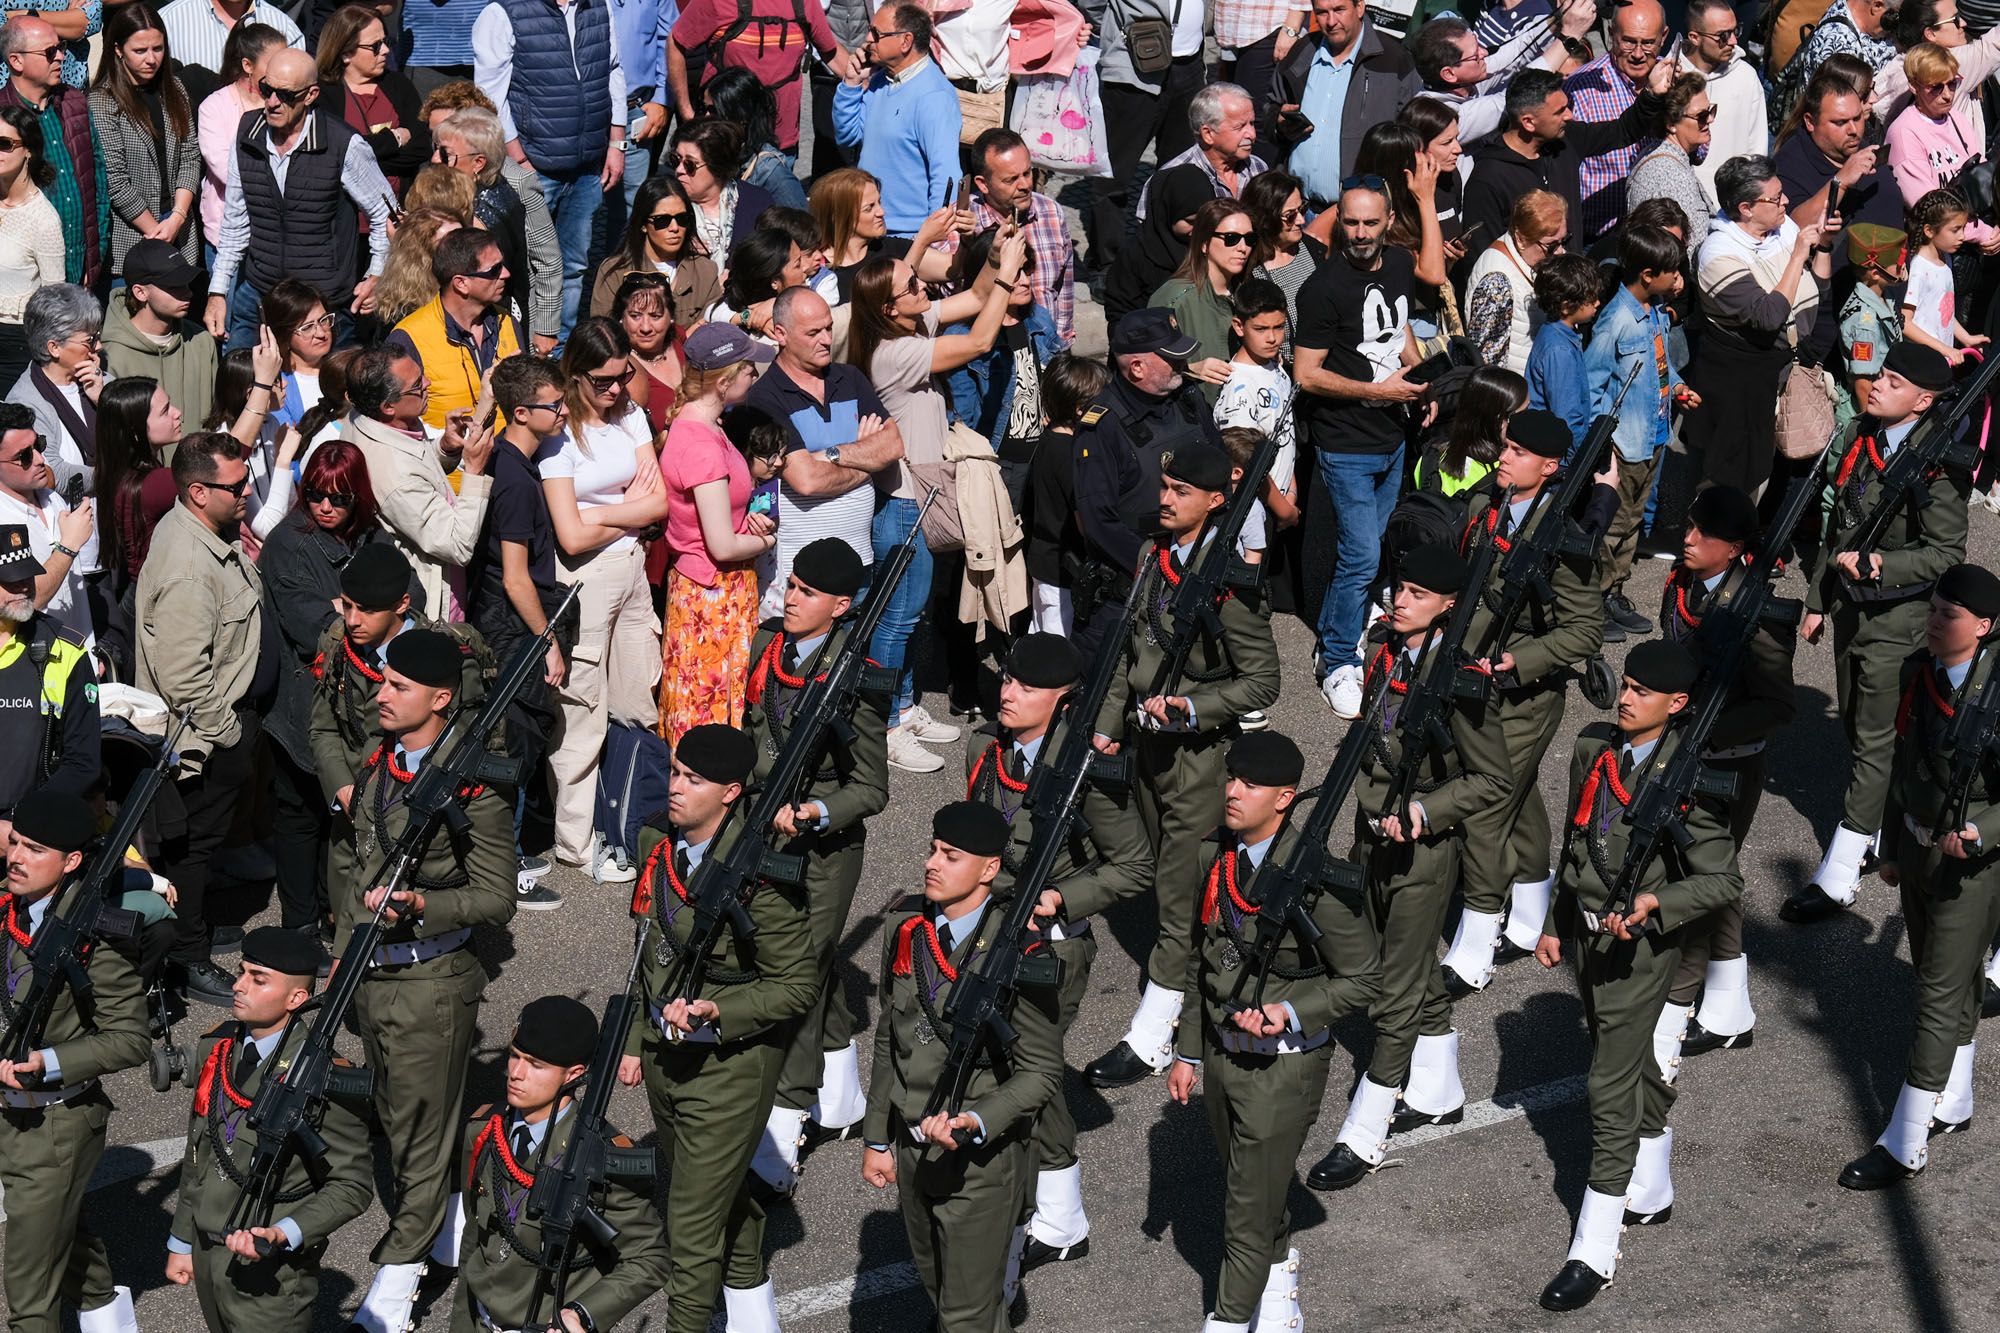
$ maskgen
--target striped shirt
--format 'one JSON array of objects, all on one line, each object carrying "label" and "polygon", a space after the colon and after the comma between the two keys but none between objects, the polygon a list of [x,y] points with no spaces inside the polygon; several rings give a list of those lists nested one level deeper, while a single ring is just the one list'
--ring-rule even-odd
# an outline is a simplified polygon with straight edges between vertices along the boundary
[{"label": "striped shirt", "polygon": [[472,48],[472,27],[488,0],[421,0],[403,7],[402,22],[413,43],[405,64],[414,67],[460,66],[474,63]]},{"label": "striped shirt", "polygon": [[[200,66],[220,75],[224,45],[235,23],[219,14],[212,0],[173,0],[158,14],[173,57],[185,65]],[[291,47],[304,49],[306,44],[299,28],[283,10],[265,0],[252,0],[241,21],[250,21],[274,27]]]},{"label": "striped shirt", "polygon": [[[747,401],[784,427],[787,435],[786,457],[799,449],[816,453],[855,441],[860,420],[871,415],[887,420],[891,416],[869,379],[853,366],[836,362],[826,369],[823,403],[799,387],[782,364],[774,363],[754,383]],[[877,489],[866,482],[840,495],[815,497],[804,495],[785,485],[781,475],[778,493],[779,522],[774,575],[766,587],[766,613],[781,612],[783,590],[795,555],[814,540],[833,537],[846,542],[867,566],[874,562],[871,531]]]},{"label": "striped shirt", "polygon": [[[1586,239],[1594,240],[1617,225],[1624,213],[1627,179],[1642,147],[1636,143],[1581,159],[1578,165],[1583,227]],[[1606,123],[1618,120],[1635,103],[1637,90],[1613,63],[1609,52],[1577,69],[1565,82],[1575,120],[1587,123]]]}]

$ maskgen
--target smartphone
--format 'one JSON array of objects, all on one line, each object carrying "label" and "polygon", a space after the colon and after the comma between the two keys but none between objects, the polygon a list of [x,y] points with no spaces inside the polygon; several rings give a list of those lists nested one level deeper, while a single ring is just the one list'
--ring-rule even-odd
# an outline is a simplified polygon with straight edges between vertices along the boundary
[{"label": "smartphone", "polygon": [[1836,179],[1829,183],[1827,201],[1823,218],[1839,217],[1839,207],[1843,188],[1840,181]]},{"label": "smartphone", "polygon": [[972,188],[972,179],[969,173],[961,177],[957,194],[955,207],[957,211],[963,212],[969,211],[971,202]]},{"label": "smartphone", "polygon": [[1482,221],[1475,223],[1461,232],[1459,239],[1460,243],[1468,254],[1472,253],[1475,245],[1479,243],[1488,228],[1488,224]]}]

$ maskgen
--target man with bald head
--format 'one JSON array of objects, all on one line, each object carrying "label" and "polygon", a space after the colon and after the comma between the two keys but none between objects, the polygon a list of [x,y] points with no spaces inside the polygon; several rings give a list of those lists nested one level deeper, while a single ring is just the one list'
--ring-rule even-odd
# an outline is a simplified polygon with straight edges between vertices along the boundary
[{"label": "man with bald head", "polygon": [[[224,210],[205,314],[207,329],[234,350],[255,344],[262,296],[283,277],[298,279],[317,289],[335,315],[342,342],[351,335],[351,316],[373,310],[375,281],[386,263],[393,193],[368,144],[337,116],[319,107],[318,72],[311,55],[284,47],[271,54],[258,86],[263,108],[244,114],[231,141]],[[369,218],[367,263],[361,261],[358,218]]]},{"label": "man with bald head", "polygon": [[[769,587],[781,599],[794,555],[811,541],[828,536],[847,542],[867,565],[876,558],[870,533],[876,503],[872,475],[896,467],[904,455],[904,443],[896,425],[866,375],[854,366],[833,361],[834,315],[826,302],[806,287],[792,287],[774,301],[770,333],[779,350],[773,364],[755,383],[745,404],[781,428],[787,441],[779,480],[777,565]],[[766,615],[776,614],[782,607],[767,598]]]},{"label": "man with bald head", "polygon": [[[1666,22],[1659,0],[1628,0],[1611,12],[1607,52],[1577,69],[1565,82],[1575,121],[1583,123],[1615,122],[1633,105],[1665,42]],[[1575,243],[1578,249],[1616,227],[1624,216],[1627,180],[1640,150],[1636,141],[1581,159],[1579,168],[1584,236]]]},{"label": "man with bald head", "polygon": [[64,52],[57,31],[41,17],[16,14],[0,26],[0,58],[8,72],[8,85],[0,90],[0,107],[19,106],[38,119],[44,142],[44,156],[56,178],[42,190],[55,207],[63,226],[66,281],[95,288],[102,273],[104,240],[109,231],[109,199],[99,191],[95,144],[84,90],[65,86],[60,75]]}]

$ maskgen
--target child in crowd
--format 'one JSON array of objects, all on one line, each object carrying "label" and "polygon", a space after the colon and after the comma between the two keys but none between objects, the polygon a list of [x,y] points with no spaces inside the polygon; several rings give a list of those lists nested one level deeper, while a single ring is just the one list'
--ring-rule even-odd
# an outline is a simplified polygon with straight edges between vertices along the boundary
[{"label": "child in crowd", "polygon": [[1955,317],[1955,287],[1950,260],[1964,242],[1969,213],[1962,199],[1950,189],[1936,189],[1924,195],[1909,209],[1906,220],[1910,247],[1908,286],[1901,302],[1905,337],[1941,352],[1954,367],[1964,361],[1964,348],[1986,346],[1988,337],[1969,333]]},{"label": "child in crowd", "polygon": [[1535,299],[1546,319],[1535,334],[1526,369],[1528,407],[1551,411],[1569,425],[1574,440],[1581,443],[1592,421],[1592,394],[1586,366],[1583,329],[1597,314],[1602,303],[1605,278],[1598,265],[1581,253],[1566,253],[1552,256],[1539,267],[1534,280]]},{"label": "child in crowd", "polygon": [[[1232,298],[1231,333],[1237,347],[1230,364],[1230,378],[1218,394],[1214,415],[1218,427],[1249,427],[1262,436],[1276,435],[1279,450],[1261,498],[1276,526],[1289,527],[1300,520],[1296,496],[1296,448],[1293,406],[1294,384],[1282,365],[1281,354],[1288,332],[1288,307],[1283,291],[1269,279],[1249,278],[1240,283]],[[1247,460],[1247,455],[1237,460],[1239,467]]]},{"label": "child in crowd", "polygon": [[[1251,461],[1268,438],[1264,430],[1243,426],[1226,426],[1220,430],[1221,442],[1230,460],[1232,485],[1240,484]],[[1237,541],[1237,555],[1245,564],[1254,567],[1263,564],[1267,539],[1267,507],[1263,501],[1252,501]],[[1260,710],[1252,710],[1238,717],[1238,727],[1245,731],[1259,731],[1269,726],[1268,717]],[[1283,336],[1281,317],[1279,337]],[[1265,495],[1273,493],[1267,485]],[[1281,297],[1280,314],[1283,309]]]},{"label": "child in crowd", "polygon": [[[1699,406],[1699,396],[1685,385],[1669,360],[1667,344],[1671,326],[1665,305],[1681,289],[1685,251],[1681,241],[1661,227],[1641,226],[1626,229],[1619,243],[1620,284],[1596,322],[1586,357],[1595,412],[1616,414],[1612,445],[1619,461],[1618,508],[1606,532],[1599,567],[1606,608],[1605,639],[1620,642],[1628,633],[1651,634],[1654,623],[1635,609],[1622,592],[1636,555],[1641,522],[1660,458],[1671,436],[1671,408],[1677,401],[1684,409]],[[1636,371],[1632,386],[1619,403],[1620,389]]]},{"label": "child in crowd", "polygon": [[1858,282],[1841,307],[1839,329],[1846,369],[1847,400],[1842,406],[1845,419],[1857,415],[1883,365],[1888,350],[1903,339],[1903,324],[1897,301],[1890,294],[1891,289],[1904,282],[1907,235],[1903,231],[1879,224],[1857,223],[1848,228],[1848,257]]}]

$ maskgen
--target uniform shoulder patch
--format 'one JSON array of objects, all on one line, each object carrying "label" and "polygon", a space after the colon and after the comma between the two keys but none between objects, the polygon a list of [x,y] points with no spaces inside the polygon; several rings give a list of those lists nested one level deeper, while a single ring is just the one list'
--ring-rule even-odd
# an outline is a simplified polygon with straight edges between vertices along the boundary
[{"label": "uniform shoulder patch", "polygon": [[489,1119],[494,1110],[493,1104],[489,1103],[477,1107],[471,1114],[472,1121],[476,1123],[483,1122]]},{"label": "uniform shoulder patch", "polygon": [[1578,733],[1578,741],[1593,741],[1608,745],[1614,740],[1616,733],[1615,723],[1605,720],[1598,720],[1585,725]]},{"label": "uniform shoulder patch", "polygon": [[1083,412],[1080,418],[1080,424],[1087,426],[1095,426],[1107,416],[1110,410],[1108,406],[1094,403]]},{"label": "uniform shoulder patch", "polygon": [[926,900],[921,893],[913,893],[900,900],[889,909],[890,913],[900,915],[909,915],[920,914],[925,910]]}]

